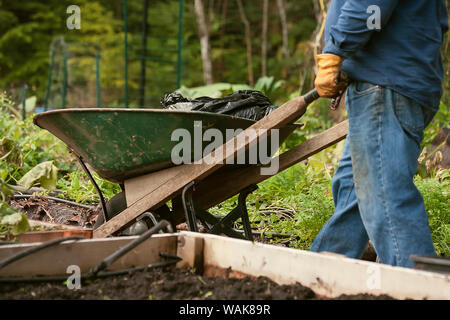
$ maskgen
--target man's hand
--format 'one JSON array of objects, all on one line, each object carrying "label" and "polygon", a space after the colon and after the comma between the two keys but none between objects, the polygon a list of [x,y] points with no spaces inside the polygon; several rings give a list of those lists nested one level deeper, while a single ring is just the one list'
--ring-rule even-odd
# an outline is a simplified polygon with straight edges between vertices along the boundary
[{"label": "man's hand", "polygon": [[344,59],[339,56],[332,54],[319,54],[317,58],[319,70],[315,80],[315,86],[318,92],[321,97],[331,98],[335,98],[343,93],[348,84],[348,79],[344,78],[346,79],[341,79],[341,74],[340,70]]}]

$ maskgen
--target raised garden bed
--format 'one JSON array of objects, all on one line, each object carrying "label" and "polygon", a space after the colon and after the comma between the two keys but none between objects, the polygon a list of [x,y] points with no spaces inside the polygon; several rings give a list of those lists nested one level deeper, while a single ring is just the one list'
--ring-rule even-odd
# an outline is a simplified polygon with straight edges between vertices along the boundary
[{"label": "raised garden bed", "polygon": [[[157,269],[124,274],[117,276],[83,282],[80,290],[69,290],[62,281],[42,284],[23,284],[18,280],[8,284],[0,282],[0,298],[5,299],[208,299],[372,299],[450,299],[450,276],[435,273],[389,266],[346,258],[338,255],[322,254],[206,234],[183,232],[176,234],[155,235],[111,264],[108,270],[118,270],[158,263],[164,260],[159,253],[175,254],[182,259],[175,269]],[[69,265],[78,265],[83,275],[100,263],[103,259],[137,238],[135,237],[116,238],[69,241],[23,258],[0,270],[0,278],[68,275],[65,271]],[[0,260],[37,245],[33,244],[0,245]]]},{"label": "raised garden bed", "polygon": [[[177,268],[159,268],[146,271],[142,271],[120,276],[98,279],[91,281],[84,281],[79,290],[69,290],[66,285],[60,282],[0,284],[0,299],[69,299],[108,300],[112,299],[153,300],[253,300],[316,300],[325,298],[315,294],[313,290],[298,283],[290,285],[280,285],[266,277],[251,277],[247,276],[241,277],[231,276],[231,270],[225,271],[225,276],[211,277],[198,275],[191,270],[184,271]],[[364,300],[381,299],[393,299],[387,295],[377,296],[363,294],[361,295],[341,296],[336,299],[360,299]]]}]

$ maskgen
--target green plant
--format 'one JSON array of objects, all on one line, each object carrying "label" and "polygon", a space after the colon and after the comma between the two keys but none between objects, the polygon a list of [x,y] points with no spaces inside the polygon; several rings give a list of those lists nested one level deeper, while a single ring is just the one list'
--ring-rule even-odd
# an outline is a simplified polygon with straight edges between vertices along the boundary
[{"label": "green plant", "polygon": [[[4,94],[0,94],[0,176],[3,180],[5,185],[21,185],[29,188],[37,185],[50,190],[57,188],[65,192],[63,196],[83,202],[91,202],[99,200],[94,188],[84,172],[78,167],[76,158],[69,152],[67,146],[61,141],[47,131],[41,129],[33,124],[31,115],[24,120],[21,119],[21,115],[16,113],[14,103]],[[111,183],[100,178],[95,174],[93,175],[106,197],[110,198],[120,191],[120,187],[116,184]]]},{"label": "green plant", "polygon": [[183,86],[177,91],[185,97],[187,98],[194,99],[199,97],[206,96],[213,98],[220,98],[239,90],[248,90],[253,89],[249,86],[244,84],[216,83],[215,83],[214,84],[192,88],[188,88]]},{"label": "green plant", "polygon": [[265,94],[273,103],[285,95],[282,85],[285,84],[283,80],[276,81],[272,75],[271,77],[262,77],[258,79],[254,87],[252,87],[246,84],[236,84],[219,82],[214,84],[190,88],[183,86],[179,89],[177,91],[185,97],[193,99],[204,96],[215,98],[220,98],[239,90],[256,90]]},{"label": "green plant", "polygon": [[[95,189],[95,188],[85,173],[79,169],[68,173],[62,177],[57,181],[57,189],[64,191],[63,197],[72,199],[77,202],[86,203],[96,203],[100,200]],[[121,190],[119,185],[102,179],[95,173],[93,173],[93,177],[104,195],[107,199],[111,199],[114,195],[118,194]]]},{"label": "green plant", "polygon": [[450,129],[450,111],[448,106],[443,102],[441,102],[439,109],[433,119],[424,131],[424,138],[421,143],[422,151],[423,149],[421,156],[419,157],[418,174],[422,177],[435,177],[438,170],[437,171],[436,165],[439,161],[435,161],[436,156],[440,153],[440,149],[445,145],[446,141],[445,139],[437,146],[432,144],[434,141],[440,130],[445,129],[443,128]]},{"label": "green plant", "polygon": [[282,80],[275,81],[274,77],[272,76],[268,77],[266,76],[258,79],[253,89],[259,91],[260,91],[266,95],[272,102],[278,101],[281,97],[285,95],[285,93],[283,90],[283,85],[286,81]]},{"label": "green plant", "polygon": [[[16,142],[8,137],[4,136],[0,138],[0,239],[3,239],[18,235],[28,230],[29,226],[28,221],[25,215],[17,212],[9,206],[8,202],[12,192],[13,188],[7,184],[5,180],[8,176],[8,172],[7,168],[10,166],[22,167],[23,163],[23,156]],[[11,101],[0,94],[0,110],[8,108],[9,111],[11,106]]]},{"label": "green plant", "polygon": [[450,111],[448,106],[443,102],[441,102],[439,109],[433,119],[427,127],[424,132],[424,138],[421,144],[422,148],[425,147],[429,148],[432,142],[435,138],[440,128],[445,128],[450,129]]},{"label": "green plant", "polygon": [[432,236],[437,255],[450,256],[450,191],[450,169],[442,170],[434,177],[425,179],[417,175],[415,181],[416,185],[423,196],[425,202],[425,206],[428,214],[428,218]]},{"label": "green plant", "polygon": [[[289,168],[259,184],[259,189],[250,195],[247,202],[251,223],[261,232],[272,232],[298,236],[298,239],[290,243],[290,247],[308,250],[317,234],[333,212],[333,203],[330,190],[331,186],[331,177],[315,169],[311,165],[301,163]],[[211,209],[212,214],[223,215],[230,211],[237,203],[236,196]],[[272,242],[276,243],[282,240],[273,238]]]},{"label": "green plant", "polygon": [[0,202],[0,239],[9,239],[22,233],[28,231],[29,227],[27,218],[24,214],[17,212],[11,208],[8,204],[4,202]]}]

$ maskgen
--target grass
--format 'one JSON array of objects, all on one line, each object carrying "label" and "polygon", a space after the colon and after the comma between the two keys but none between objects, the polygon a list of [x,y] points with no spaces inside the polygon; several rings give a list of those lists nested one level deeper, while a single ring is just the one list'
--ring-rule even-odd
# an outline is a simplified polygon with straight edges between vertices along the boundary
[{"label": "grass", "polygon": [[[438,255],[450,256],[450,179],[448,178],[442,179],[438,176],[434,178],[421,179],[418,175],[415,181],[416,185],[423,196],[427,213],[434,245]],[[446,170],[441,172],[449,174],[450,170]]]},{"label": "grass", "polygon": [[[299,240],[292,241],[289,246],[302,249],[309,249],[310,245],[321,228],[332,214],[333,210],[333,202],[330,190],[331,184],[330,178],[321,176],[312,172],[310,167],[303,164],[298,164],[271,178],[260,184],[258,190],[248,196],[247,205],[252,225],[262,232],[272,232],[299,236]],[[210,211],[214,214],[223,215],[230,211],[237,204],[237,197],[233,197]]]},{"label": "grass", "polygon": [[[57,189],[64,191],[63,197],[73,200],[80,203],[98,203],[100,200],[98,195],[94,186],[82,169],[77,169],[66,174],[57,181]],[[118,184],[107,181],[99,177],[95,172],[91,172],[92,175],[97,184],[102,191],[104,197],[110,199],[121,191],[120,187]]]}]

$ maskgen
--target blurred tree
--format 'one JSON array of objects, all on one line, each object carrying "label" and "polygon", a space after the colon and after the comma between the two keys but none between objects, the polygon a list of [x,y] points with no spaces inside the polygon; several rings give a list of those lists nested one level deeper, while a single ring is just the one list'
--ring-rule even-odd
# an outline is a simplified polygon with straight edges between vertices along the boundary
[{"label": "blurred tree", "polygon": [[[54,38],[63,37],[68,46],[68,65],[69,71],[68,106],[96,106],[95,71],[95,52],[100,53],[101,86],[102,103],[106,106],[120,106],[123,98],[124,78],[122,0],[76,0],[81,10],[81,30],[68,30],[66,26],[66,8],[74,2],[70,0],[38,0],[14,1],[0,0],[0,89],[22,88],[24,81],[29,85],[29,95],[38,95],[38,105],[44,101],[50,61],[49,47]],[[315,28],[314,0],[300,0],[268,1],[267,20],[267,33],[263,36],[264,1],[242,1],[222,0],[202,0],[205,23],[209,37],[209,56],[211,76],[207,82],[215,81],[235,83],[257,83],[255,75],[266,74],[277,80],[285,79],[283,87],[286,92],[297,91],[301,82],[307,89],[311,83],[309,74],[304,78],[305,70],[311,70],[311,50],[309,46],[312,32]],[[146,64],[145,101],[148,106],[157,106],[159,97],[171,90],[175,90],[172,81],[176,59],[179,7],[179,0],[149,0],[147,50],[142,47],[143,0],[128,0],[129,62],[129,93],[132,104],[138,104],[142,70],[142,55],[147,56]],[[199,39],[199,29],[194,0],[185,1],[183,28],[182,73],[182,85],[192,87],[205,84],[201,43]],[[267,40],[263,49],[263,40],[266,36]]]},{"label": "blurred tree", "polygon": [[237,2],[242,23],[244,24],[245,29],[245,38],[247,53],[247,61],[248,79],[249,85],[252,86],[254,85],[253,62],[252,43],[252,38],[250,24],[248,19],[247,18],[244,7],[241,0],[236,0]]},{"label": "blurred tree", "polygon": [[277,5],[279,13],[279,15],[281,23],[283,42],[283,46],[282,44],[283,52],[285,58],[289,58],[290,55],[289,50],[289,42],[288,27],[285,7],[284,0],[277,0]]},{"label": "blurred tree", "polygon": [[210,50],[209,32],[209,28],[205,13],[204,7],[203,0],[195,0],[195,11],[197,19],[199,37],[200,39],[202,62],[204,78],[204,81],[206,85],[213,83],[213,71]]},{"label": "blurred tree", "polygon": [[261,61],[262,59],[261,68],[261,76],[266,78],[267,74],[267,42],[268,16],[269,4],[269,0],[263,0],[263,13],[262,20],[261,49]]}]

